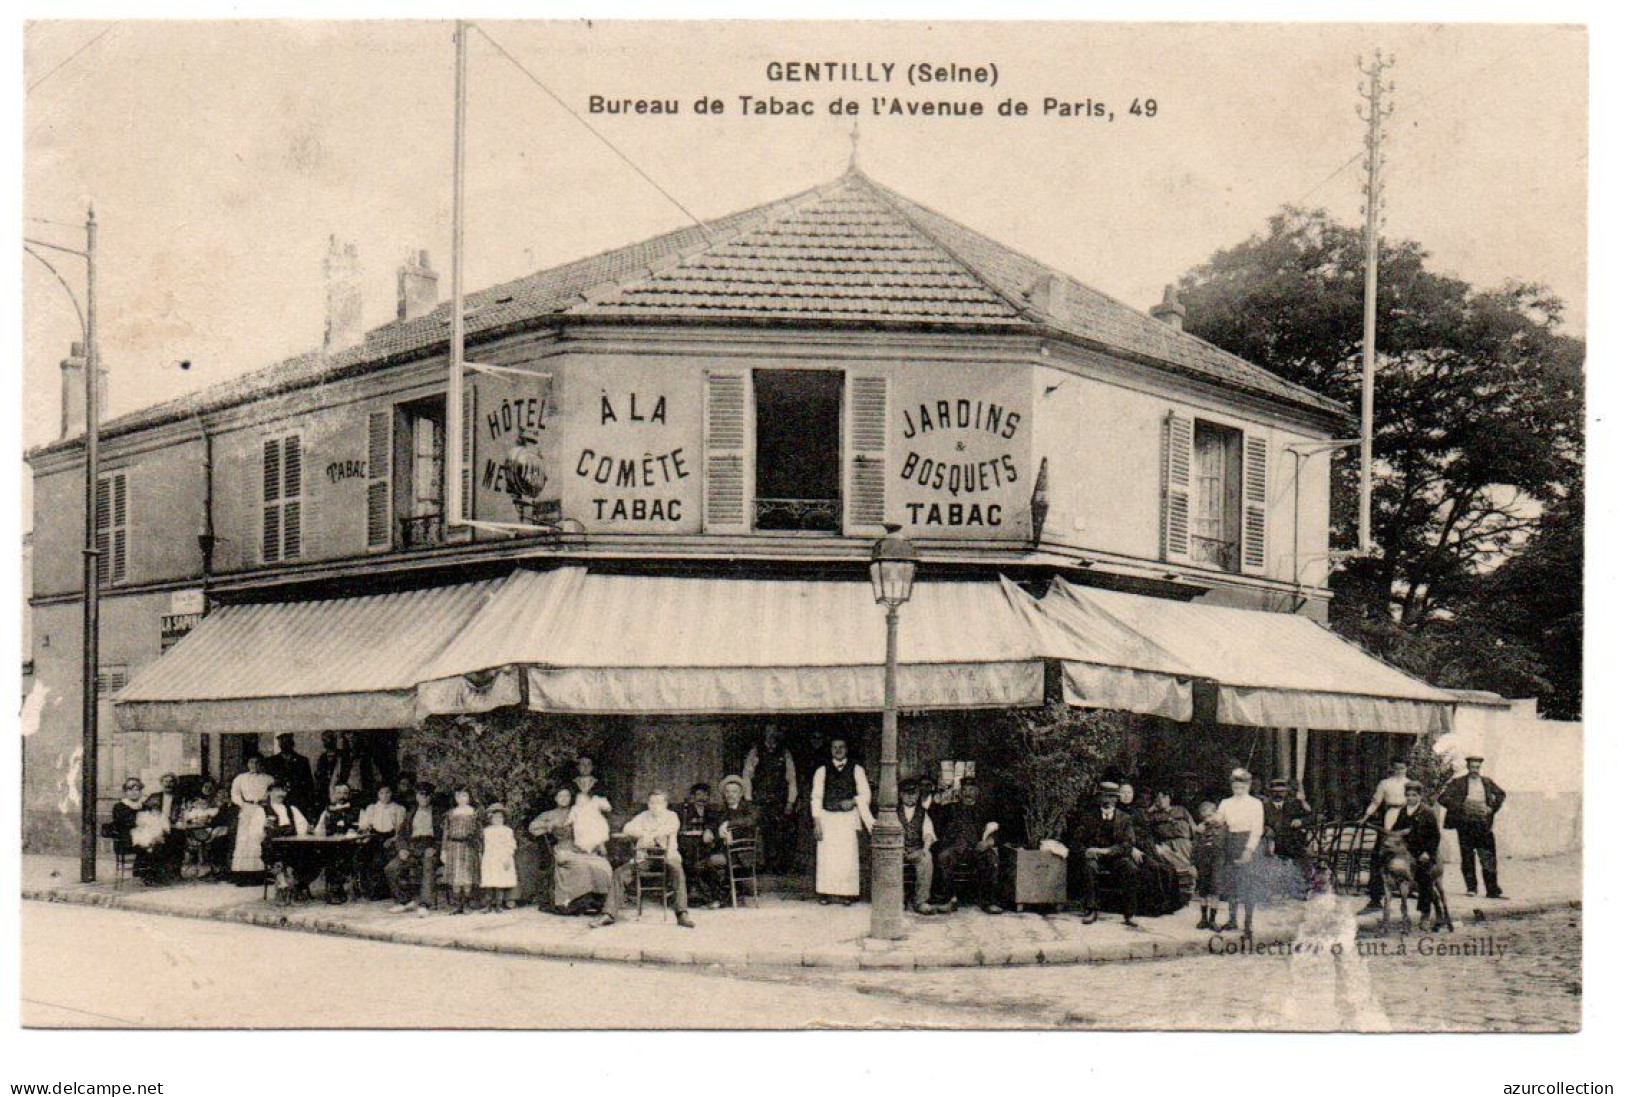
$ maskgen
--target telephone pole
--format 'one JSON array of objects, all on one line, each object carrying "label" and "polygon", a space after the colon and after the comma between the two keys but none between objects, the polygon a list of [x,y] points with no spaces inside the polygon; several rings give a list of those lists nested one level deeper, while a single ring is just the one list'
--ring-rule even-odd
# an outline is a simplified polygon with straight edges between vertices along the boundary
[{"label": "telephone pole", "polygon": [[1359,553],[1367,556],[1372,550],[1371,531],[1376,319],[1380,226],[1383,206],[1382,155],[1383,124],[1394,108],[1383,99],[1395,89],[1392,80],[1384,84],[1383,73],[1395,63],[1392,54],[1385,56],[1379,47],[1369,67],[1361,59],[1357,61],[1358,69],[1368,78],[1361,92],[1364,104],[1356,110],[1367,125],[1365,160],[1366,178],[1363,188],[1365,222],[1364,237],[1365,259],[1364,309],[1362,357],[1359,517]]}]

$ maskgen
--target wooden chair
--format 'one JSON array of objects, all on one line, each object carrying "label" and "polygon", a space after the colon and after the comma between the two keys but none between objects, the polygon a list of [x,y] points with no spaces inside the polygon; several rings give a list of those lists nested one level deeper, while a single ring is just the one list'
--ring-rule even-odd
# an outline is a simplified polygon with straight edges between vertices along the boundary
[{"label": "wooden chair", "polygon": [[653,895],[658,893],[661,910],[666,911],[671,897],[666,868],[664,851],[657,849],[638,849],[635,854],[633,878],[636,908],[641,920],[646,893]]},{"label": "wooden chair", "polygon": [[106,840],[114,859],[114,878],[113,885],[115,891],[121,890],[124,882],[132,875],[135,852],[133,846],[122,840],[111,822],[105,822],[100,829],[101,837]]},{"label": "wooden chair", "polygon": [[726,851],[731,905],[736,908],[741,906],[742,898],[755,906],[760,907],[757,869],[760,857],[759,841],[754,833],[741,837],[735,837],[727,843]]}]

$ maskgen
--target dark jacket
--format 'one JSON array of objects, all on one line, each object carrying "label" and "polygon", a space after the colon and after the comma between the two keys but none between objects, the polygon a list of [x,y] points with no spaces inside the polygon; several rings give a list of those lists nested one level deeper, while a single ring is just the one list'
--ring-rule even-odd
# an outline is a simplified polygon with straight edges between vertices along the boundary
[{"label": "dark jacket", "polygon": [[1070,849],[1072,855],[1082,857],[1087,848],[1109,848],[1114,855],[1127,856],[1136,845],[1136,835],[1134,822],[1131,816],[1120,808],[1115,810],[1113,818],[1109,821],[1104,818],[1098,806],[1092,806],[1082,816],[1071,834]]},{"label": "dark jacket", "polygon": [[[1471,825],[1473,819],[1467,815],[1465,807],[1468,787],[1468,777],[1464,774],[1453,779],[1448,783],[1438,801],[1446,808],[1445,829],[1456,829],[1463,825]],[[1485,792],[1485,803],[1488,810],[1486,825],[1493,825],[1493,819],[1505,802],[1506,794],[1497,784],[1487,777],[1481,777]]]},{"label": "dark jacket", "polygon": [[1424,805],[1418,808],[1413,816],[1404,809],[1400,811],[1392,829],[1403,833],[1407,848],[1413,858],[1419,858],[1425,853],[1436,862],[1442,834],[1434,810]]}]

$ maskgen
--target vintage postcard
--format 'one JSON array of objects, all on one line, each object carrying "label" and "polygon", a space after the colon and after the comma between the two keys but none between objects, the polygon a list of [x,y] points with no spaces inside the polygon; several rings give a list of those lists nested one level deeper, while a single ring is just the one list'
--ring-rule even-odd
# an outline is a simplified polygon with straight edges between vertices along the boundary
[{"label": "vintage postcard", "polygon": [[26,1028],[937,1029],[1575,1033],[1582,1024],[1582,639],[1587,283],[1588,29],[1571,25],[510,21],[35,21],[24,29],[22,336],[25,486],[20,1019]]}]

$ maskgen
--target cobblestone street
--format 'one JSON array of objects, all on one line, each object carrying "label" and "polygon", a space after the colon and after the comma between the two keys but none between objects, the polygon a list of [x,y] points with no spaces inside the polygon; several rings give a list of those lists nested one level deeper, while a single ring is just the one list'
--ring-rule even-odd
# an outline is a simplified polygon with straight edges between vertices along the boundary
[{"label": "cobblestone street", "polygon": [[991,1015],[1026,1015],[1029,1024],[1110,1029],[1151,1029],[1571,1032],[1580,1027],[1581,912],[1565,911],[1458,925],[1455,934],[1363,935],[1357,940],[1353,958],[1263,948],[1260,955],[1224,954],[1135,963],[1046,968],[839,973],[824,978],[829,985],[903,998],[928,1006],[980,1007]]}]

